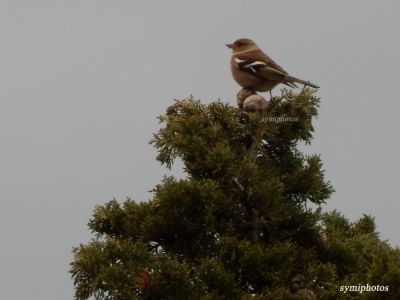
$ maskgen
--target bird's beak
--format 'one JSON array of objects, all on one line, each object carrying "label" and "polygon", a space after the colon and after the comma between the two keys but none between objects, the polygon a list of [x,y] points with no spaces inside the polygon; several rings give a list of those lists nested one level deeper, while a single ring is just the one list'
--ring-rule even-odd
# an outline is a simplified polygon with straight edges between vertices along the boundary
[{"label": "bird's beak", "polygon": [[231,50],[233,46],[233,45],[234,44],[226,44],[226,47],[230,48]]}]

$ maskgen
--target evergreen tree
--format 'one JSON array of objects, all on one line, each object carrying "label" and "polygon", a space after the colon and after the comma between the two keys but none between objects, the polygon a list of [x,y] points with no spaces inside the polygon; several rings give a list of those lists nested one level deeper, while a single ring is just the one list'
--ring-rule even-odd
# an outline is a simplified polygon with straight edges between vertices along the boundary
[{"label": "evergreen tree", "polygon": [[[136,202],[130,199],[121,204],[114,200],[97,207],[88,225],[96,237],[90,242],[75,248],[71,271],[76,291],[75,298],[80,300],[92,298],[99,299],[321,299],[400,299],[400,256],[398,251],[379,239],[372,216],[365,216],[353,224],[337,212],[322,213],[320,208],[333,192],[332,186],[325,180],[319,155],[304,156],[297,148],[300,142],[311,143],[313,129],[312,121],[317,115],[318,100],[311,89],[305,88],[298,95],[286,90],[272,100],[267,112],[248,113],[219,101],[205,105],[191,98],[175,102],[160,119],[163,126],[150,142],[158,149],[158,160],[169,168],[176,159],[182,160],[187,176],[183,181],[167,176],[154,189],[154,198],[146,202]],[[340,292],[341,285],[367,284],[389,286],[388,292]],[[282,117],[295,118],[288,121]]]}]

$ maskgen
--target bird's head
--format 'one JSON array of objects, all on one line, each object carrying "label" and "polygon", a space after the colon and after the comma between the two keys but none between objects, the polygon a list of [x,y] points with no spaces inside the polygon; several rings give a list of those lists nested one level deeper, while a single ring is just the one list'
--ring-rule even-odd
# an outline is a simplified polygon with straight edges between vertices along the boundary
[{"label": "bird's head", "polygon": [[242,38],[237,40],[233,43],[231,44],[226,44],[227,47],[231,49],[235,52],[245,51],[249,49],[257,47],[257,45],[251,40],[246,38]]}]

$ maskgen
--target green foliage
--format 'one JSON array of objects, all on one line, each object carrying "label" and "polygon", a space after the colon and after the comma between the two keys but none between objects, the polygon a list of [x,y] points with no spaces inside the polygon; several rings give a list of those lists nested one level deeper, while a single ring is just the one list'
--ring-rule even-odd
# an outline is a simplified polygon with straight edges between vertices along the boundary
[{"label": "green foliage", "polygon": [[[312,121],[317,115],[318,100],[310,89],[304,89],[298,94],[283,90],[281,97],[274,98],[267,113],[247,113],[218,101],[205,106],[191,98],[175,102],[160,119],[163,126],[150,142],[158,149],[157,159],[169,168],[177,158],[183,162],[187,177],[181,180],[166,176],[153,190],[153,198],[146,202],[136,202],[130,199],[121,204],[115,200],[96,207],[88,226],[96,236],[91,242],[74,248],[74,259],[70,266],[76,291],[75,298],[80,300],[92,298],[97,299],[277,299],[400,299],[400,252],[378,238],[373,218],[366,215],[356,222],[352,223],[336,211],[325,213],[307,208],[311,202],[317,208],[325,202],[333,191],[332,186],[325,180],[320,157],[303,155],[296,149],[299,142],[311,143],[313,129]],[[389,285],[389,292],[347,293],[340,292],[340,285],[368,284]],[[295,122],[279,122],[279,116],[296,118]]]}]

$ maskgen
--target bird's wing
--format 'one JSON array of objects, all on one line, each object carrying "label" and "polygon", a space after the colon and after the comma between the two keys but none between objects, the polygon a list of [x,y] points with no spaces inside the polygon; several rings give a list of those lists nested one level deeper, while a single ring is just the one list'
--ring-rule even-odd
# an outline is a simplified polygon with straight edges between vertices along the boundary
[{"label": "bird's wing", "polygon": [[266,54],[258,49],[239,53],[235,56],[235,62],[238,68],[258,78],[266,80],[272,80],[279,81],[290,86],[295,87],[295,84],[287,82],[286,78],[289,74],[280,66],[276,63]]},{"label": "bird's wing", "polygon": [[255,49],[253,50],[247,51],[239,53],[235,56],[237,59],[242,60],[262,63],[272,71],[273,71],[279,74],[283,74],[287,75],[288,74],[285,70],[269,57],[269,56],[259,49]]}]

